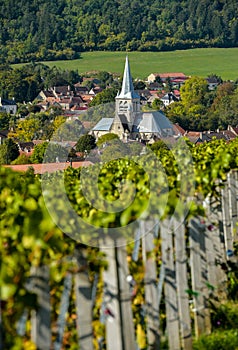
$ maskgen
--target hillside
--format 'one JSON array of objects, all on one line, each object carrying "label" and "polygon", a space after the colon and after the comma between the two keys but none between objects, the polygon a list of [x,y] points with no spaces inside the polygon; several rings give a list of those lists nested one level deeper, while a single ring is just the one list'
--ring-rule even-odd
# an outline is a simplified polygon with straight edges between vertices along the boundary
[{"label": "hillside", "polygon": [[217,0],[211,2],[207,0],[185,0],[181,1],[175,0],[145,0],[140,2],[133,0],[129,2],[122,0],[31,0],[2,0],[0,11],[0,62],[16,63],[30,61],[65,59],[77,58],[82,51],[99,50],[118,50],[161,51],[199,47],[231,47],[238,46],[238,8],[235,0]]}]

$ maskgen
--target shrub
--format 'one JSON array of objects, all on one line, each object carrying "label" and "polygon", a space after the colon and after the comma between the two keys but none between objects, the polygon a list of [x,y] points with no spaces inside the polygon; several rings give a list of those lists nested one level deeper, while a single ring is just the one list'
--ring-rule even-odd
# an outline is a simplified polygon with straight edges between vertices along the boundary
[{"label": "shrub", "polygon": [[215,332],[210,335],[205,335],[201,336],[198,340],[194,342],[193,347],[194,350],[237,350],[238,348],[238,331],[236,330],[227,330],[225,331]]}]

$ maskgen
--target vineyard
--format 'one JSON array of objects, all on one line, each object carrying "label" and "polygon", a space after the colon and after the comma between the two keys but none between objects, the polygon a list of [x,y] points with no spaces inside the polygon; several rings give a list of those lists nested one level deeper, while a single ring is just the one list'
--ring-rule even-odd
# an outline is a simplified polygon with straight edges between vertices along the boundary
[{"label": "vineyard", "polygon": [[1,262],[1,290],[0,349],[53,350],[67,349],[74,350],[117,350],[198,349],[238,349],[238,272],[237,247],[238,223],[238,139],[227,143],[222,139],[194,146],[188,141],[178,146],[168,145],[128,155],[80,169],[67,168],[64,172],[37,176],[30,169],[24,174],[17,174],[4,167],[0,168]]}]

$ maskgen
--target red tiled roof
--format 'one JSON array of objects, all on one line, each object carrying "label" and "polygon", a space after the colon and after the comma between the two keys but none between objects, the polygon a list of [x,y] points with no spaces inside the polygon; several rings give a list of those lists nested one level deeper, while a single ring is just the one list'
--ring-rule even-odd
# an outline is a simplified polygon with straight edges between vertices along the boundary
[{"label": "red tiled roof", "polygon": [[197,131],[199,132],[195,131],[188,131],[187,133],[186,131],[186,136],[200,136],[200,133],[202,132]]},{"label": "red tiled roof", "polygon": [[233,129],[236,134],[237,136],[238,134],[238,127],[233,127]]},{"label": "red tiled roof", "polygon": [[153,75],[158,76],[160,76],[160,78],[168,78],[166,77],[175,78],[184,78],[184,79],[188,77],[183,73],[179,72],[180,73],[175,72],[177,73],[172,73],[168,72],[170,73],[157,73]]},{"label": "red tiled roof", "polygon": [[179,96],[180,96],[180,91],[179,90],[175,90],[173,91],[174,95]]},{"label": "red tiled roof", "polygon": [[178,124],[176,123],[177,124],[173,124],[173,129],[176,135],[178,134],[183,135],[184,135],[186,131]]},{"label": "red tiled roof", "polygon": [[[47,173],[45,172],[51,173],[68,168],[71,164],[68,162],[65,162],[61,163],[54,163],[34,164],[12,165],[4,165],[4,167],[9,168],[10,168],[14,171],[25,172],[30,168],[32,167],[34,169],[34,173],[36,174],[40,174]],[[80,162],[72,162],[72,167],[76,169],[82,167],[88,166],[93,164],[92,162],[88,161],[82,161]]]},{"label": "red tiled roof", "polygon": [[157,94],[159,92],[155,90],[149,90],[150,94],[153,95]]}]

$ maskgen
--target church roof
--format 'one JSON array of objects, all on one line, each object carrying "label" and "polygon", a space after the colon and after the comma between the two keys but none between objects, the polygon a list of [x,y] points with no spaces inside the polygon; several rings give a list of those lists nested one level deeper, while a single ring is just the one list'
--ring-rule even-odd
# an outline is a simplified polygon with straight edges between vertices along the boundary
[{"label": "church roof", "polygon": [[129,59],[128,61],[128,56],[126,56],[126,60],[125,65],[123,78],[122,87],[120,94],[116,97],[121,98],[127,98],[132,99],[130,98],[135,98],[139,99],[140,97],[134,90],[134,88],[131,74],[130,70]]},{"label": "church roof", "polygon": [[112,124],[114,119],[112,118],[102,118],[96,125],[92,130],[93,131],[110,131]]},{"label": "church roof", "polygon": [[155,111],[153,112],[146,112],[142,113],[136,118],[134,123],[133,132],[146,133],[157,133],[162,134],[167,133],[168,129],[171,130],[171,134],[173,131],[173,127],[169,120],[167,118],[162,112]]}]

